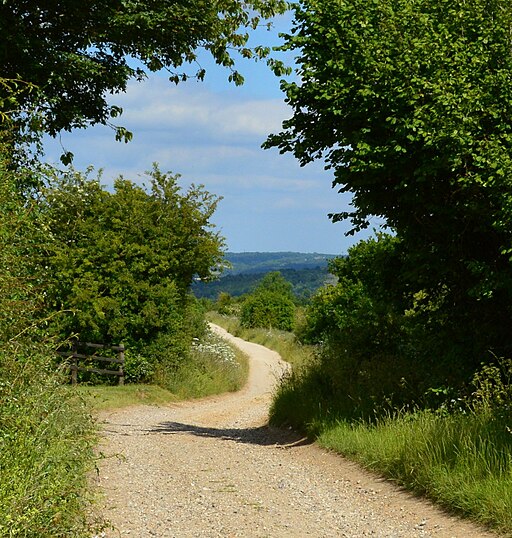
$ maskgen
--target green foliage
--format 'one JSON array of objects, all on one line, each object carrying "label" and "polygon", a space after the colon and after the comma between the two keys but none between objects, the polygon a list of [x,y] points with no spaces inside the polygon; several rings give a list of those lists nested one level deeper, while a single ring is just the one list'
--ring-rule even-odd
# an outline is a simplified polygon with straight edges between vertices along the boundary
[{"label": "green foliage", "polygon": [[92,470],[94,460],[95,430],[87,409],[75,392],[63,384],[64,378],[55,371],[54,350],[44,330],[46,312],[43,307],[46,277],[40,263],[44,249],[47,245],[46,230],[35,202],[20,197],[17,185],[24,178],[7,171],[5,161],[12,157],[2,149],[0,164],[0,309],[2,313],[0,317],[0,535],[16,537],[38,536],[43,537],[90,536],[93,531],[87,518],[92,499],[86,475]]},{"label": "green foliage", "polygon": [[382,217],[402,241],[403,257],[401,275],[410,286],[409,295],[422,292],[438,310],[440,325],[440,350],[451,341],[460,343],[459,354],[465,353],[474,368],[489,349],[500,355],[508,354],[512,314],[512,269],[509,250],[512,242],[511,199],[512,87],[509,82],[512,71],[511,3],[505,1],[387,0],[382,2],[322,0],[308,0],[296,4],[294,31],[286,37],[285,49],[297,53],[298,81],[282,83],[294,116],[284,122],[282,133],[270,137],[266,145],[279,147],[283,152],[292,152],[303,165],[322,156],[334,173],[334,186],[353,195],[354,211],[332,215],[333,221],[350,217],[355,231],[365,227],[372,216]]},{"label": "green foliage", "polygon": [[0,154],[0,312],[0,342],[17,337],[34,324],[40,312],[43,293],[44,274],[39,265],[42,252],[46,243],[44,224],[40,218],[35,202],[24,200],[17,191],[17,183],[21,174],[15,175],[6,170],[6,165],[2,154]]},{"label": "green foliage", "polygon": [[[52,178],[44,197],[44,211],[52,241],[45,261],[53,282],[47,291],[47,302],[53,311],[67,311],[55,328],[62,339],[77,334],[83,340],[107,343],[123,343],[137,355],[142,353],[156,364],[170,366],[185,355],[192,337],[204,329],[195,301],[189,295],[189,287],[195,274],[206,280],[210,275],[210,268],[220,261],[223,241],[211,228],[210,219],[219,201],[200,187],[193,186],[183,194],[177,182],[180,177],[161,173],[156,167],[149,173],[150,189],[140,187],[122,178],[116,179],[112,193],[105,190],[98,179],[91,179],[75,171]],[[149,365],[142,368],[148,373],[153,369]],[[142,371],[134,376],[142,380]]]},{"label": "green foliage", "polygon": [[[455,327],[444,306],[446,298],[444,288],[431,295],[423,290],[413,293],[414,287],[403,259],[403,242],[399,238],[380,234],[377,238],[361,242],[349,250],[349,256],[332,261],[330,269],[338,278],[338,284],[321,289],[307,307],[304,319],[296,331],[301,341],[318,345],[318,358],[306,371],[295,372],[282,389],[282,397],[300,399],[304,404],[303,417],[305,423],[313,421],[315,416],[373,419],[396,409],[421,407],[436,408],[445,406],[452,399],[467,396],[470,383],[482,360],[492,361],[492,357],[475,335],[466,337],[466,327]],[[488,367],[497,377],[496,366],[491,363]]]},{"label": "green foliage", "polygon": [[215,309],[219,314],[224,315],[235,315],[239,313],[240,305],[233,298],[229,293],[224,292],[220,292],[218,296],[217,300],[215,304]]},{"label": "green foliage", "polygon": [[[369,215],[382,215],[398,230],[416,226],[427,227],[432,234],[433,221],[446,206],[442,197],[448,195],[452,203],[439,226],[458,223],[459,213],[473,217],[469,204],[490,210],[492,198],[507,196],[490,188],[510,162],[506,136],[511,127],[507,114],[512,98],[507,76],[512,66],[505,52],[510,46],[508,29],[512,14],[509,4],[499,0],[490,4],[479,0],[450,2],[423,0],[371,3],[358,0],[341,4],[332,0],[310,0],[296,6],[295,32],[288,36],[285,48],[298,51],[301,82],[284,83],[284,88],[295,115],[285,123],[285,131],[270,140],[286,151],[293,151],[302,163],[315,158],[325,150],[328,162],[335,169],[336,183],[355,195],[355,226],[362,226]],[[471,238],[472,228],[458,239]],[[452,239],[455,232],[446,229]],[[478,203],[478,193],[484,195]]]},{"label": "green foliage", "polygon": [[[395,271],[400,253],[400,240],[390,236],[381,235],[376,238],[360,243],[349,250],[349,256],[332,261],[330,270],[338,277],[337,285],[324,287],[314,296],[306,310],[305,319],[298,329],[297,334],[302,341],[321,345],[318,359],[307,372],[297,372],[291,383],[300,393],[302,387],[315,399],[314,385],[322,408],[330,413],[353,417],[362,416],[369,417],[393,405],[409,405],[422,397],[433,377],[430,363],[424,362],[412,353],[406,353],[407,343],[411,344],[404,312],[405,299],[400,284],[400,274]],[[418,356],[418,345],[414,349]]]},{"label": "green foliage", "polygon": [[143,383],[154,378],[155,371],[155,363],[156,361],[144,354],[138,353],[129,349],[125,351],[125,360],[124,367],[125,381],[129,383]]},{"label": "green foliage", "polygon": [[[286,3],[282,0],[241,2],[237,0],[214,1],[168,2],[164,0],[119,2],[91,0],[85,3],[74,0],[47,3],[43,10],[38,2],[14,0],[0,3],[0,32],[2,43],[1,67],[4,84],[0,82],[0,115],[8,115],[33,133],[47,132],[54,137],[58,132],[98,123],[112,126],[111,121],[122,113],[120,107],[107,103],[107,95],[125,91],[130,79],[142,80],[148,72],[168,70],[170,81],[177,83],[189,77],[182,65],[197,62],[197,49],[207,49],[216,63],[229,69],[229,80],[239,86],[244,79],[234,66],[234,51],[243,57],[266,58],[271,50],[265,47],[248,48],[248,30],[256,28],[262,21],[286,10]],[[128,141],[132,136],[125,128],[114,127],[117,139]],[[269,60],[269,65],[277,72],[284,72],[286,68],[279,62]],[[206,71],[200,66],[193,76],[202,81]],[[19,92],[23,84],[38,91]],[[65,153],[63,161],[69,161],[70,153]]]},{"label": "green foliage", "polygon": [[472,380],[472,384],[475,389],[469,400],[468,404],[477,410],[482,410],[501,415],[512,416],[512,359],[496,358],[493,364],[482,364],[481,368],[475,373]]},{"label": "green foliage", "polygon": [[293,289],[291,283],[284,278],[280,272],[276,271],[267,273],[261,280],[255,290],[255,294],[263,292],[270,292],[282,295],[289,298],[293,297]]},{"label": "green foliage", "polygon": [[206,331],[203,338],[194,340],[189,360],[181,365],[169,378],[167,385],[170,390],[181,398],[196,398],[241,389],[247,379],[248,371],[247,357],[236,348],[210,331]]},{"label": "green foliage", "polygon": [[251,297],[249,297],[243,302],[241,313],[241,321],[242,325],[249,328],[256,327],[269,328],[274,327],[281,330],[290,330],[293,328],[294,312],[295,306],[292,300],[288,298],[284,298],[278,294],[270,292],[261,292]]},{"label": "green foliage", "polygon": [[285,280],[279,272],[271,272],[266,275],[252,294],[245,299],[242,305],[240,319],[242,326],[249,328],[257,327],[268,328],[273,327],[282,330],[290,330],[293,328],[295,313],[295,309],[291,284]]},{"label": "green foliage", "polygon": [[17,537],[36,536],[47,537],[90,536],[91,531],[86,516],[92,501],[92,495],[88,491],[87,475],[93,468],[96,439],[91,418],[86,407],[71,389],[62,384],[63,379],[54,373],[54,363],[49,346],[25,345],[4,345],[0,350],[0,535]]}]

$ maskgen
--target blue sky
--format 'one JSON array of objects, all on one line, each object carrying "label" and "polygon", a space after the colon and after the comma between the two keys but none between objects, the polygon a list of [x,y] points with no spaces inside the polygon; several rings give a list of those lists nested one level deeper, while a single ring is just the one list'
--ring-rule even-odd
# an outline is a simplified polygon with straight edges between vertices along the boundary
[{"label": "blue sky", "polygon": [[[125,110],[118,123],[134,133],[133,140],[127,144],[115,141],[112,129],[100,126],[63,134],[59,140],[47,140],[45,146],[47,161],[57,163],[63,147],[75,154],[74,167],[84,169],[89,165],[103,169],[103,183],[109,186],[119,174],[139,183],[142,175],[156,161],[162,170],[182,174],[181,184],[185,187],[190,183],[203,184],[208,191],[223,197],[212,220],[226,239],[228,250],[236,252],[253,251],[289,251],[343,254],[351,244],[367,235],[344,237],[349,224],[330,222],[326,214],[346,210],[351,200],[331,188],[332,176],[319,162],[301,168],[291,155],[279,155],[277,150],[264,150],[260,147],[268,134],[279,131],[283,120],[291,115],[279,86],[279,79],[272,74],[264,63],[242,60],[236,65],[246,79],[244,86],[236,87],[227,81],[229,72],[205,58],[200,60],[207,73],[204,83],[190,80],[177,86],[168,81],[167,75],[154,75],[142,83],[130,82],[127,93],[114,96],[110,100]],[[290,16],[282,17],[272,32],[260,32],[256,39],[272,45],[279,43],[277,31],[286,31],[290,24]]]}]

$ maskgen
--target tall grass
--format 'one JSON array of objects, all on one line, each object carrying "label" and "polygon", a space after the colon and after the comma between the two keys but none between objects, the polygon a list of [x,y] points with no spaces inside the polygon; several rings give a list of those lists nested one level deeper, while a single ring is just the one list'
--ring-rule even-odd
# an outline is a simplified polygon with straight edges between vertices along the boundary
[{"label": "tall grass", "polygon": [[[293,373],[278,390],[274,398],[270,414],[273,424],[288,424],[317,439],[321,445],[358,462],[368,468],[396,481],[411,490],[424,495],[451,510],[512,535],[512,408],[507,403],[494,406],[486,398],[457,402],[457,409],[441,408],[436,411],[426,409],[411,411],[390,410],[377,412],[369,420],[355,419],[351,410],[347,408],[349,400],[338,392],[334,392],[318,362],[313,361],[307,367]],[[481,382],[487,394],[503,393],[503,386],[495,382],[493,390]],[[354,407],[360,404],[353,402]]]},{"label": "tall grass", "polygon": [[459,411],[449,414],[443,414],[425,411],[386,417],[373,424],[341,421],[324,429],[319,436],[319,443],[323,446],[341,453],[419,493],[424,494],[448,508],[463,513],[478,521],[508,533],[512,532],[512,434],[509,426],[511,418],[483,409],[477,409],[464,413]]},{"label": "tall grass", "polygon": [[63,379],[52,371],[51,359],[47,349],[15,345],[2,345],[0,352],[0,536],[19,537],[90,537],[94,524],[92,516],[92,496],[88,487],[87,475],[94,467],[96,438],[94,424],[83,401],[71,387],[62,384]]},{"label": "tall grass", "polygon": [[[239,350],[208,330],[202,340],[195,340],[187,360],[182,362],[175,371],[162,373],[162,379],[159,383],[174,394],[180,399],[195,398],[239,390],[245,384],[248,374],[248,366],[247,357]],[[158,371],[155,379],[158,383]]]},{"label": "tall grass", "polygon": [[288,424],[317,439],[321,445],[360,463],[366,467],[396,481],[409,489],[426,496],[449,509],[506,533],[512,536],[512,407],[505,405],[494,407],[484,401],[462,402],[457,409],[392,411],[376,413],[370,420],[356,419],[347,408],[347,399],[336,393],[332,393],[330,385],[323,377],[322,370],[314,360],[308,367],[293,373],[278,390],[274,398],[270,415],[274,425]]}]

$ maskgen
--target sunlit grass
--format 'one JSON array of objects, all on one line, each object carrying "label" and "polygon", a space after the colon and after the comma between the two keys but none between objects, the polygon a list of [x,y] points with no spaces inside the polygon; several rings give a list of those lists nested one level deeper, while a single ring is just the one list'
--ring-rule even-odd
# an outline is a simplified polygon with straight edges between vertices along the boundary
[{"label": "sunlit grass", "polygon": [[356,460],[368,468],[383,474],[414,491],[426,495],[449,509],[463,513],[476,520],[508,533],[512,532],[512,434],[509,429],[510,417],[497,417],[489,411],[478,410],[464,413],[440,414],[428,411],[418,411],[412,414],[403,414],[378,420],[375,424],[340,422],[325,428],[317,440],[321,445]]},{"label": "sunlit grass", "polygon": [[189,356],[175,372],[158,372],[154,384],[127,384],[123,386],[95,385],[96,386],[80,385],[78,389],[96,411],[120,408],[135,405],[165,405],[179,400],[204,397],[210,395],[239,390],[247,381],[248,371],[248,363],[247,358],[240,350],[213,334],[208,333],[203,341],[195,341]]},{"label": "sunlit grass", "polygon": [[0,350],[0,536],[51,538],[68,536],[81,537],[91,537],[93,522],[89,515],[93,506],[93,496],[88,486],[87,475],[94,467],[95,458],[96,430],[87,405],[74,388],[62,384],[63,378],[54,372],[52,350],[33,346],[4,346]]},{"label": "sunlit grass", "polygon": [[179,399],[198,398],[220,393],[237,391],[246,383],[248,375],[248,361],[246,355],[234,346],[213,333],[209,332],[202,341],[196,341],[193,346],[189,360],[184,362],[180,369],[168,376],[165,384]]},{"label": "sunlit grass", "polygon": [[157,385],[139,384],[130,384],[122,386],[115,386],[99,385],[93,386],[83,385],[79,385],[77,389],[82,396],[88,401],[94,410],[105,410],[125,407],[138,404],[149,405],[163,405],[177,400],[178,398],[175,394]]}]

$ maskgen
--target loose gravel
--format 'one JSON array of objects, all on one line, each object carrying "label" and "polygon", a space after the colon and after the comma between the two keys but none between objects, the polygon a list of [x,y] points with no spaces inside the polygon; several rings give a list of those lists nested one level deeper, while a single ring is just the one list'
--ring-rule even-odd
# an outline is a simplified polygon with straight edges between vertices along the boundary
[{"label": "loose gravel", "polygon": [[267,427],[268,409],[273,388],[288,367],[275,352],[231,336],[219,327],[213,326],[214,331],[233,342],[249,355],[251,367],[247,386],[238,393],[162,406],[138,406],[103,414],[103,439],[101,449],[105,456],[100,465],[98,484],[104,494],[104,514],[114,527],[105,533],[107,538],[130,537],[142,538],[243,537],[253,538],[276,537],[343,537],[414,538],[418,537],[469,538],[497,536],[478,527],[448,515],[423,500],[411,496],[389,482],[368,473],[343,458],[323,450],[290,432]]}]

